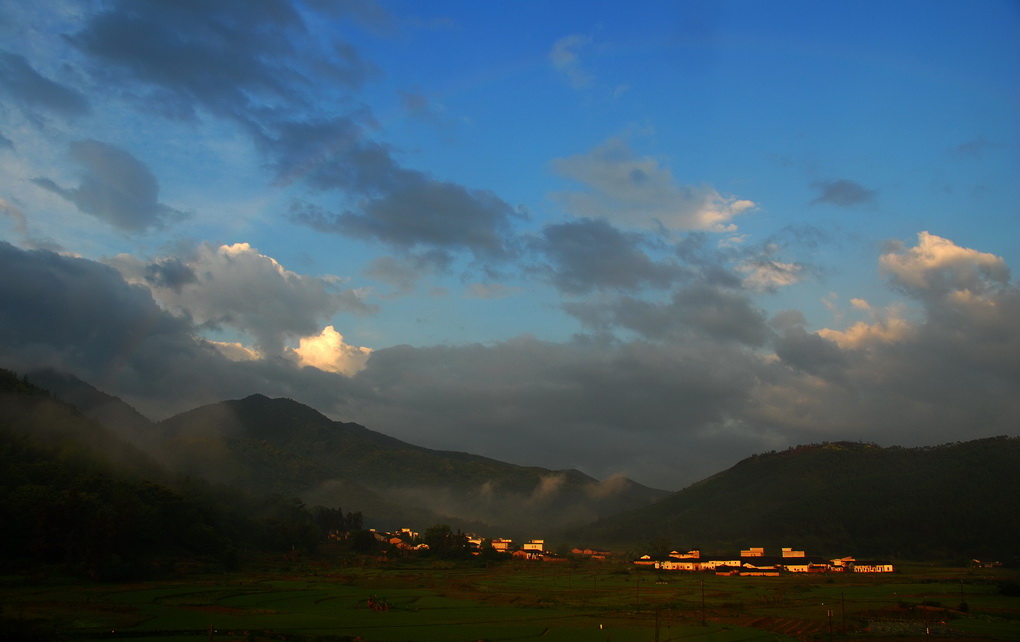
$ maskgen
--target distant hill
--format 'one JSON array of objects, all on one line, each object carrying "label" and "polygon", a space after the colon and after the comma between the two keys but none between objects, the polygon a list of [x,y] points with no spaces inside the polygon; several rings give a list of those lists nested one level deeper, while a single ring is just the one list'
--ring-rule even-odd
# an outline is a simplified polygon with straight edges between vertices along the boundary
[{"label": "distant hill", "polygon": [[[366,524],[378,520],[380,511],[389,519],[404,519],[409,524],[425,527],[422,520],[440,518],[457,523],[473,523],[494,533],[541,536],[553,528],[579,524],[666,496],[668,492],[649,488],[623,478],[601,482],[575,470],[554,470],[519,466],[467,453],[426,449],[370,430],[358,424],[333,421],[313,409],[291,400],[255,396],[209,405],[177,415],[158,424],[164,452],[173,468],[254,491],[298,495],[307,502],[355,508],[365,513]],[[393,529],[402,523],[379,524]]]},{"label": "distant hill", "polygon": [[599,481],[575,470],[554,470],[519,466],[462,452],[432,450],[416,446],[353,423],[336,422],[309,407],[288,399],[271,399],[261,394],[200,407],[154,424],[126,403],[68,374],[52,370],[31,371],[26,378],[78,408],[82,414],[105,425],[121,439],[148,452],[170,471],[236,487],[248,493],[300,498],[306,503],[363,512],[367,525],[382,528],[409,526],[423,528],[445,521],[455,528],[516,537],[541,537],[553,529],[580,524],[665,497],[669,492],[650,488],[624,478]]},{"label": "distant hill", "polygon": [[236,564],[237,550],[278,552],[313,545],[321,533],[311,513],[286,501],[247,497],[234,491],[178,479],[147,456],[96,421],[12,372],[0,371],[0,571],[32,569],[37,574],[50,567],[100,579],[116,579],[173,573],[178,562],[190,568],[219,568]]},{"label": "distant hill", "polygon": [[[150,422],[122,401],[60,372],[38,372],[29,377],[73,404],[93,422],[73,419],[47,402],[31,424],[36,432],[64,444],[71,434],[84,448],[137,471],[152,467],[164,475],[182,475],[229,485],[259,497],[300,498],[305,503],[363,512],[366,526],[426,528],[440,522],[490,535],[529,537],[645,552],[695,547],[707,552],[731,552],[751,546],[790,546],[821,554],[957,559],[984,557],[1016,560],[1015,534],[1020,532],[1020,438],[1003,437],[924,448],[879,447],[873,444],[844,442],[809,445],[749,457],[728,469],[674,494],[646,487],[623,478],[599,481],[575,471],[518,466],[466,453],[432,450],[404,442],[353,423],[337,422],[295,401],[257,395],[196,408],[159,423]],[[2,409],[8,423],[22,405]],[[159,466],[142,454],[142,450],[159,459]]]},{"label": "distant hill", "polygon": [[157,435],[153,423],[147,418],[121,399],[106,393],[70,374],[50,368],[31,370],[24,376],[30,383],[48,391],[60,399],[77,408],[84,415],[101,423],[122,439],[136,446],[151,451],[155,445]]},{"label": "distant hill", "polygon": [[817,554],[853,554],[922,558],[963,559],[986,556],[1017,559],[1016,541],[1020,528],[1020,438],[999,437],[925,448],[878,447],[872,444],[844,442],[809,445],[753,456],[726,470],[655,503],[600,520],[587,527],[569,531],[571,539],[649,549],[654,546],[731,552],[751,546],[779,547],[790,546]]}]

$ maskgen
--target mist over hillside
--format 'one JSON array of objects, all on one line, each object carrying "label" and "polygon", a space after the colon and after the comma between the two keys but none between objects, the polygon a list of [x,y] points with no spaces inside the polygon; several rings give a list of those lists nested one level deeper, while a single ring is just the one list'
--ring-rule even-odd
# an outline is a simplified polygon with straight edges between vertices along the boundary
[{"label": "mist over hillside", "polygon": [[332,421],[316,410],[289,399],[272,399],[260,394],[199,407],[154,424],[123,402],[69,375],[48,371],[32,372],[32,378],[51,385],[59,396],[75,401],[84,414],[109,422],[126,441],[144,447],[168,469],[253,493],[300,497],[309,505],[340,506],[363,511],[367,525],[386,529],[444,521],[465,528],[521,537],[538,536],[555,529],[578,525],[667,496],[667,491],[648,488],[620,476],[599,481],[575,470],[556,470],[519,466],[463,452],[432,450],[404,442],[353,423]]},{"label": "mist over hillside", "polygon": [[[439,523],[491,536],[534,537],[634,551],[700,548],[705,551],[730,551],[749,546],[793,546],[821,554],[855,553],[897,557],[963,559],[979,555],[1013,559],[1013,535],[1020,530],[1020,438],[999,437],[920,448],[884,447],[862,442],[829,442],[758,454],[676,493],[651,489],[624,478],[596,480],[577,471],[523,467],[463,452],[439,451],[413,445],[356,424],[334,421],[312,408],[288,399],[272,399],[260,394],[203,406],[154,424],[120,401],[73,377],[47,371],[32,376],[49,384],[58,397],[75,400],[81,416],[76,422],[42,418],[37,434],[58,434],[141,475],[182,476],[234,488],[253,497],[299,498],[304,505],[343,508],[364,513],[365,525],[388,530],[404,526],[422,528]],[[6,404],[3,412],[16,419],[19,405]]]}]

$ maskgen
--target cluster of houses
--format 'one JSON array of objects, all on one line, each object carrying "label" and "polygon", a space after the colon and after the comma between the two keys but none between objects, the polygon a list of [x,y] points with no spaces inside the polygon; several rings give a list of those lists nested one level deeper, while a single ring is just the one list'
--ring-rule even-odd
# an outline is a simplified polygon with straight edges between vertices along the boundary
[{"label": "cluster of houses", "polygon": [[[720,575],[759,576],[777,576],[783,573],[890,573],[894,571],[893,563],[883,560],[857,560],[853,556],[831,559],[806,555],[805,551],[782,547],[779,555],[767,555],[763,546],[740,550],[739,556],[703,557],[698,549],[684,553],[673,551],[663,558],[654,558],[647,554],[634,561],[635,565],[667,571],[711,572]],[[545,540],[533,539],[517,546],[511,539],[496,538],[488,541],[494,551],[520,559],[559,562],[567,560],[545,549]],[[396,532],[388,533],[373,531],[376,539],[402,550],[410,551],[428,549],[427,545],[421,542],[419,534],[406,527]],[[604,561],[612,555],[609,551],[587,548],[575,548],[570,551],[572,556]],[[467,534],[467,549],[475,555],[481,554],[484,538]]]},{"label": "cluster of houses", "polygon": [[[551,562],[567,561],[564,557],[555,554],[545,548],[545,539],[533,539],[517,545],[512,539],[501,538],[488,539],[488,545],[498,553],[509,555],[518,559],[537,560]],[[387,532],[370,529],[377,542],[387,544],[402,551],[419,551],[428,549],[428,545],[422,542],[420,534],[408,528],[402,528],[396,531]],[[591,549],[574,548],[570,553],[575,556],[596,559],[606,559],[611,555],[610,551]],[[480,555],[486,538],[468,533],[465,537],[468,551],[475,555]]]},{"label": "cluster of houses", "polygon": [[692,550],[685,553],[673,551],[666,558],[656,559],[646,555],[635,561],[636,565],[653,567],[660,570],[704,572],[713,572],[718,575],[763,576],[777,576],[783,573],[823,573],[830,572],[885,573],[894,571],[893,563],[883,560],[858,560],[853,557],[831,559],[815,556],[807,556],[804,551],[783,547],[779,556],[767,555],[761,546],[742,550],[736,557],[702,557],[699,550]]}]

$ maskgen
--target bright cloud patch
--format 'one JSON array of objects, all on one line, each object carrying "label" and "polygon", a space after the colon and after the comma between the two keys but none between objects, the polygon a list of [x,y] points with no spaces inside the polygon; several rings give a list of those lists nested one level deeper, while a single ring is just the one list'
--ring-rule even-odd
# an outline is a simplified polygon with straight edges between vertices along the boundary
[{"label": "bright cloud patch", "polygon": [[914,329],[909,322],[900,318],[890,318],[870,324],[863,322],[857,322],[844,331],[825,329],[819,330],[818,334],[824,338],[834,342],[842,349],[859,349],[897,342],[909,336]]},{"label": "bright cloud patch", "polygon": [[958,246],[950,240],[923,231],[918,234],[918,245],[908,250],[898,247],[880,257],[880,265],[883,271],[892,276],[895,283],[907,290],[916,293],[928,292],[938,295],[954,290],[966,290],[976,293],[985,292],[994,284],[1007,284],[1010,278],[1009,268],[1003,259],[992,254]]},{"label": "bright cloud patch", "polygon": [[553,169],[561,175],[581,183],[586,189],[582,191],[565,191],[552,196],[575,215],[605,219],[622,226],[655,229],[662,227],[672,230],[734,231],[737,227],[730,221],[736,216],[754,207],[755,202],[722,195],[709,185],[691,186],[679,184],[673,176],[671,170],[652,157],[637,157],[623,139],[613,138],[585,154],[553,160]]},{"label": "bright cloud patch", "polygon": [[237,362],[242,361],[254,361],[262,359],[263,355],[259,351],[245,346],[238,342],[224,342],[208,340],[208,343],[221,353],[225,357],[231,361]]},{"label": "bright cloud patch", "polygon": [[366,347],[357,347],[344,343],[342,335],[335,330],[333,326],[326,326],[320,335],[302,338],[299,343],[299,347],[292,350],[298,359],[299,364],[303,366],[310,366],[326,371],[352,376],[364,368],[372,350]]},{"label": "bright cloud patch", "polygon": [[204,244],[198,247],[191,256],[183,259],[174,257],[160,259],[147,265],[127,255],[119,256],[111,262],[128,281],[148,286],[159,303],[175,314],[189,318],[201,328],[227,328],[250,335],[262,354],[280,355],[289,339],[314,333],[324,320],[339,312],[366,313],[372,309],[362,301],[359,291],[338,289],[339,278],[331,275],[313,276],[299,274],[287,269],[272,257],[262,254],[247,242],[215,247]]}]

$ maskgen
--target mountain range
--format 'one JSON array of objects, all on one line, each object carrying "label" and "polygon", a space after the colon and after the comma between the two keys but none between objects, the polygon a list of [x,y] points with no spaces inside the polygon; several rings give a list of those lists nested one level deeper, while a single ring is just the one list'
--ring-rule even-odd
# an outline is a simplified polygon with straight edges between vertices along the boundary
[{"label": "mountain range", "polygon": [[599,481],[576,470],[557,470],[520,466],[462,452],[433,450],[413,445],[352,423],[334,421],[311,408],[288,399],[272,399],[259,394],[200,407],[158,422],[150,422],[127,404],[70,375],[50,370],[30,372],[27,379],[77,407],[83,414],[107,425],[114,433],[158,459],[168,469],[260,495],[272,494],[301,498],[305,503],[362,511],[368,526],[388,529],[441,522],[460,528],[516,537],[539,537],[554,530],[586,523],[669,495],[622,477]]},{"label": "mountain range", "polygon": [[677,493],[650,488],[622,477],[598,481],[578,471],[519,466],[466,453],[425,449],[351,423],[335,421],[290,399],[272,399],[259,394],[200,407],[159,422],[150,421],[121,400],[67,374],[48,370],[29,373],[28,380],[76,407],[115,443],[121,460],[132,461],[136,469],[151,465],[179,475],[237,488],[252,496],[294,497],[311,504],[363,512],[366,526],[389,529],[407,526],[420,529],[439,523],[492,536],[547,539],[641,553],[696,548],[709,552],[729,552],[750,546],[790,546],[816,553],[952,559],[995,556],[1015,560],[1015,534],[1020,531],[1020,437],[1000,437],[921,448],[883,447],[861,442],[827,442],[754,455]]}]

